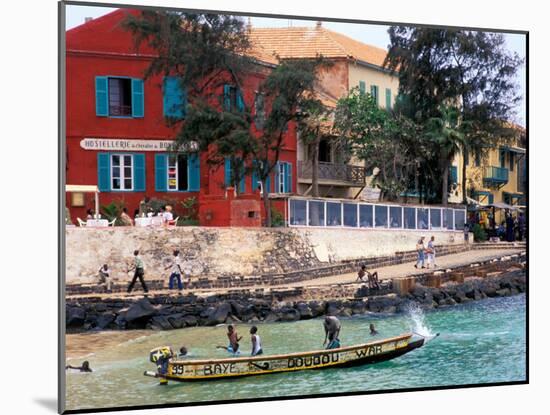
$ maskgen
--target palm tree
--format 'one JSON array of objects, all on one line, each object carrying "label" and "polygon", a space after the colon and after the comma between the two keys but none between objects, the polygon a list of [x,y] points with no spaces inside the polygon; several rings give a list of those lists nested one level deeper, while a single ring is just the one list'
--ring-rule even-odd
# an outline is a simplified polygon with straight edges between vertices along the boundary
[{"label": "palm tree", "polygon": [[464,135],[461,130],[459,112],[455,107],[449,106],[441,106],[439,109],[440,116],[431,118],[427,121],[427,135],[437,147],[439,154],[439,162],[442,174],[442,203],[445,207],[448,202],[448,186],[449,168],[453,159],[465,146]]}]

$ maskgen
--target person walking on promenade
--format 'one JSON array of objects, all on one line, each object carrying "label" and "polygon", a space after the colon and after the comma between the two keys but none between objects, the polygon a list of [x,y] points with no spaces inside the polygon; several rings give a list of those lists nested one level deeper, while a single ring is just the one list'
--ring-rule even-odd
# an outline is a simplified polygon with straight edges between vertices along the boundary
[{"label": "person walking on promenade", "polygon": [[326,348],[329,349],[339,348],[340,346],[339,335],[341,327],[341,324],[337,317],[333,316],[326,316],[324,321],[325,339],[323,343],[323,346],[327,345]]},{"label": "person walking on promenade", "polygon": [[255,356],[263,354],[263,350],[262,349],[260,336],[257,333],[257,328],[256,326],[252,326],[250,330],[252,346],[252,351],[251,356]]},{"label": "person walking on promenade", "polygon": [[414,267],[417,268],[421,265],[421,268],[425,268],[424,263],[424,256],[425,250],[424,241],[425,237],[421,236],[416,245],[417,257],[417,261]]},{"label": "person walking on promenade", "polygon": [[435,261],[436,256],[436,252],[434,243],[435,237],[432,235],[430,240],[427,245],[426,254],[427,252],[427,268],[430,268],[430,265],[432,265],[434,269],[438,266],[437,265]]},{"label": "person walking on promenade", "polygon": [[128,287],[127,292],[130,293],[135,285],[137,279],[139,278],[141,284],[144,292],[148,294],[148,289],[145,283],[144,278],[144,264],[142,260],[139,255],[139,250],[134,250],[134,267],[129,271],[134,270],[134,276]]},{"label": "person walking on promenade", "polygon": [[183,288],[181,277],[182,273],[179,255],[181,251],[177,250],[173,250],[173,257],[172,264],[165,268],[166,270],[171,268],[171,273],[169,279],[169,288],[171,291],[174,287],[174,281],[177,281],[178,290],[181,292]]},{"label": "person walking on promenade", "polygon": [[514,221],[512,216],[510,212],[506,212],[506,240],[509,242],[514,242],[515,238],[514,235]]}]

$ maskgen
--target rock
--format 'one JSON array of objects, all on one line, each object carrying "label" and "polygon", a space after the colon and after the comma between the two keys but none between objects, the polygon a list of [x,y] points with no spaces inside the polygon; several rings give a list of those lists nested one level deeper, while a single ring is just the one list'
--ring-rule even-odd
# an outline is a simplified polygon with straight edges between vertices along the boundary
[{"label": "rock", "polygon": [[357,301],[352,304],[352,314],[364,314],[366,310],[367,306],[365,302],[361,301]]},{"label": "rock", "polygon": [[219,324],[224,323],[232,308],[230,303],[224,302],[217,307],[210,313],[208,314],[207,319],[207,325],[215,325]]},{"label": "rock", "polygon": [[297,311],[299,312],[301,320],[302,319],[309,319],[313,318],[313,314],[312,311],[308,305],[309,304],[303,303],[299,303],[296,307]]},{"label": "rock", "polygon": [[350,308],[343,308],[338,312],[338,316],[343,317],[351,317],[352,313],[352,312]]},{"label": "rock", "polygon": [[96,321],[96,327],[100,329],[104,329],[108,327],[109,325],[115,321],[116,317],[115,313],[111,312],[105,312],[98,316],[98,317]]},{"label": "rock", "polygon": [[156,314],[157,310],[149,301],[147,298],[144,298],[139,300],[135,303],[129,307],[125,315],[125,320],[128,322],[132,322],[139,319],[145,319],[151,317]]},{"label": "rock", "polygon": [[84,309],[80,307],[69,307],[66,312],[66,323],[67,327],[79,327],[83,325],[86,319],[86,314]]},{"label": "rock", "polygon": [[396,313],[397,309],[397,307],[395,306],[387,306],[389,307],[384,307],[381,311],[382,313],[386,313],[391,314]]},{"label": "rock", "polygon": [[183,328],[185,326],[185,322],[183,319],[183,314],[179,313],[177,313],[166,317],[172,328],[177,329]]},{"label": "rock", "polygon": [[281,313],[281,320],[290,322],[292,321],[296,321],[300,319],[300,315],[298,311],[298,310],[289,307],[285,307],[280,311]]},{"label": "rock", "polygon": [[156,316],[151,319],[151,320],[148,325],[149,326],[154,330],[169,330],[173,328],[171,324],[168,319],[164,316]]},{"label": "rock", "polygon": [[188,314],[189,315],[184,315],[182,319],[185,324],[185,326],[197,326],[198,322],[197,316]]},{"label": "rock", "polygon": [[496,294],[498,297],[509,296],[510,294],[510,289],[506,288],[502,289],[496,290]]},{"label": "rock", "polygon": [[281,316],[278,314],[274,312],[271,312],[265,317],[263,321],[268,323],[271,322],[276,322],[281,320]]},{"label": "rock", "polygon": [[318,317],[324,314],[325,310],[325,305],[316,301],[309,301],[308,305],[311,311],[313,317]]}]

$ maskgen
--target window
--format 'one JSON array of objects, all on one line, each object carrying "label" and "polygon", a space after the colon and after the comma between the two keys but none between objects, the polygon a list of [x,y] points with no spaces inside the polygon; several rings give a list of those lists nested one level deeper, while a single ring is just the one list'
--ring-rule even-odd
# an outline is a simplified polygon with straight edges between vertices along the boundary
[{"label": "window", "polygon": [[462,230],[464,229],[465,221],[465,211],[463,210],[455,210],[454,213],[455,226],[455,230]]},{"label": "window", "polygon": [[375,227],[382,227],[387,228],[388,226],[388,206],[384,206],[376,205],[375,208]]},{"label": "window", "polygon": [[503,168],[505,167],[506,155],[506,151],[502,150],[501,149],[499,154],[500,162],[500,167]]},{"label": "window", "polygon": [[391,89],[387,88],[385,89],[386,99],[386,109],[390,110],[392,106],[392,100]]},{"label": "window", "polygon": [[417,208],[417,229],[428,229],[429,227],[429,209],[425,208]]},{"label": "window", "polygon": [[285,190],[285,172],[284,163],[279,163],[277,167],[278,169],[277,173],[278,175],[278,189],[277,189],[279,193],[286,193]]},{"label": "window", "polygon": [[514,153],[510,152],[509,155],[509,169],[510,171],[514,171],[514,166],[515,162]]},{"label": "window", "polygon": [[435,229],[441,228],[441,209],[434,208],[430,208],[430,216],[431,228],[437,228]]},{"label": "window", "polygon": [[114,190],[125,190],[123,191],[133,190],[133,164],[132,155],[111,154],[111,189]]},{"label": "window", "polygon": [[458,171],[457,166],[450,166],[449,171],[449,175],[448,180],[449,178],[449,184],[458,183]]},{"label": "window", "polygon": [[343,205],[344,221],[344,226],[351,227],[357,227],[358,220],[357,214],[358,210],[357,209],[357,204],[348,203],[344,203]]},{"label": "window", "polygon": [[446,209],[444,210],[443,219],[443,228],[450,229],[448,230],[453,230],[454,228],[454,213],[453,209]]},{"label": "window", "polygon": [[379,99],[378,86],[376,85],[371,85],[371,96],[372,96],[374,100],[377,105],[379,104]]},{"label": "window", "polygon": [[325,226],[325,214],[324,216],[325,203],[320,201],[309,201],[309,220],[308,222],[309,226]]},{"label": "window", "polygon": [[363,94],[366,92],[366,86],[365,81],[359,81],[359,91],[362,95]]},{"label": "window", "polygon": [[144,116],[144,89],[143,80],[126,77],[113,77],[97,76],[95,78],[96,112],[96,116],[127,117],[134,117],[136,118]]},{"label": "window", "polygon": [[235,110],[240,112],[244,111],[244,103],[241,92],[237,88],[236,86],[230,85],[224,85],[223,101],[224,105],[224,109],[227,111],[235,111]]},{"label": "window", "polygon": [[188,191],[188,161],[186,155],[177,155],[169,155],[167,159],[168,164],[167,169],[167,175],[168,191]]},{"label": "window", "polygon": [[263,93],[256,93],[254,104],[255,114],[254,122],[255,122],[256,129],[260,130],[264,128],[265,120],[264,96]]},{"label": "window", "polygon": [[326,162],[330,163],[332,161],[331,152],[331,146],[329,141],[325,139],[321,139],[319,143],[319,149],[318,160],[322,162]]},{"label": "window", "polygon": [[[224,183],[227,188],[231,186],[237,188],[237,176],[239,176],[238,193],[245,193],[245,168],[244,164],[241,159],[236,159],[232,161],[230,158],[225,158],[224,163]],[[234,174],[232,170],[234,166],[232,164],[239,166],[240,174]]]},{"label": "window", "polygon": [[278,162],[276,166],[275,175],[275,192],[282,193],[292,193],[292,164],[287,162]]},{"label": "window", "polygon": [[401,207],[393,206],[392,206],[388,209],[390,209],[390,227],[393,228],[402,228],[402,217],[403,211]]},{"label": "window", "polygon": [[326,202],[327,208],[327,226],[341,226],[342,203]]},{"label": "window", "polygon": [[407,229],[416,229],[416,209],[413,207],[405,207],[404,210],[404,228]]},{"label": "window", "polygon": [[475,165],[476,167],[480,167],[481,163],[481,157],[480,153],[476,153],[475,156]]},{"label": "window", "polygon": [[304,200],[294,200],[290,199],[290,225],[301,225],[306,226],[306,206],[307,202]]},{"label": "window", "polygon": [[372,228],[373,226],[373,205],[360,205],[360,227],[367,228]]}]

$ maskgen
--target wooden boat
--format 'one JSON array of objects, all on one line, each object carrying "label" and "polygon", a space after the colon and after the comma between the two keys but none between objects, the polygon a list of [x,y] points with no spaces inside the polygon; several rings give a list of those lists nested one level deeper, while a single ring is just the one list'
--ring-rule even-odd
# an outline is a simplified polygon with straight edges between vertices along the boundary
[{"label": "wooden boat", "polygon": [[[163,373],[148,371],[144,372],[145,376],[159,378],[164,385],[168,380],[179,381],[195,381],[212,380],[304,370],[348,367],[375,363],[392,359],[423,346],[425,338],[408,333],[402,335],[377,341],[351,346],[330,349],[275,355],[268,355],[202,360],[179,360],[167,359],[167,366]],[[166,350],[170,348],[159,348],[152,351],[151,360],[155,362],[154,353],[160,355],[159,350]]]}]

